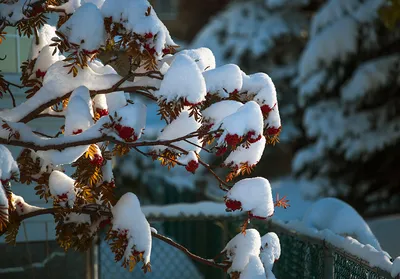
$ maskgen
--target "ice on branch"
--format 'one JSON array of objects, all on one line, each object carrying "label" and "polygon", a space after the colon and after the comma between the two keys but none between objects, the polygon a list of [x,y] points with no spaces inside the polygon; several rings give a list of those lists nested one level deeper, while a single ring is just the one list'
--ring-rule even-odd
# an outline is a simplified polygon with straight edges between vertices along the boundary
[{"label": "ice on branch", "polygon": [[115,122],[113,127],[116,133],[119,137],[125,141],[130,142],[135,141],[140,138],[144,130],[146,122],[146,106],[141,103],[136,103],[134,104],[129,104],[123,107],[116,111],[115,115],[117,119],[113,119]]},{"label": "ice on branch", "polygon": [[262,219],[266,219],[274,214],[274,205],[271,188],[270,184],[268,180],[262,177],[257,177],[253,178],[249,178],[238,181],[234,186],[230,189],[225,197],[226,210],[229,211],[241,210],[248,211],[249,217],[253,218]]},{"label": "ice on branch", "polygon": [[201,72],[195,62],[187,55],[180,55],[175,58],[161,83],[159,90],[155,92],[155,96],[167,103],[174,102],[181,100],[187,104],[195,105],[204,101],[206,93],[206,85]]},{"label": "ice on branch", "polygon": [[243,106],[244,105],[240,102],[231,100],[225,100],[218,102],[214,103],[210,106],[201,112],[201,113],[203,117],[203,121],[206,125],[210,125],[210,127],[217,123],[218,123],[226,117],[236,112],[239,108]]},{"label": "ice on branch", "polygon": [[[41,207],[33,206],[29,204],[24,201],[23,197],[16,195],[13,194],[12,197],[12,202],[15,209],[18,214],[18,215],[22,215],[42,209]],[[0,201],[0,205],[1,207],[1,203]]]},{"label": "ice on branch", "polygon": [[261,237],[261,245],[262,243],[260,257],[265,269],[267,276],[267,278],[275,278],[275,277],[272,272],[273,266],[275,262],[279,260],[281,253],[281,247],[279,238],[276,233],[272,232],[270,232]]},{"label": "ice on branch", "polygon": [[307,227],[319,230],[329,229],[331,231],[336,234],[344,236],[350,236],[356,239],[364,245],[369,244],[377,250],[382,251],[380,244],[363,218],[359,215],[355,209],[346,203],[336,198],[323,198],[314,203],[305,214],[303,218],[303,222]]},{"label": "ice on branch", "polygon": [[112,228],[115,237],[121,238],[126,240],[124,243],[121,260],[122,258],[124,262],[129,262],[133,261],[137,262],[137,258],[143,261],[145,270],[150,270],[150,259],[152,244],[152,239],[150,226],[140,207],[140,203],[136,195],[132,193],[125,193],[112,209],[113,218],[112,221]]},{"label": "ice on branch", "polygon": [[77,9],[69,19],[59,29],[60,32],[67,36],[69,42],[80,46],[81,49],[89,54],[95,53],[105,42],[105,38],[104,21],[102,14],[98,8],[92,3],[86,3]]},{"label": "ice on branch", "polygon": [[[157,139],[158,140],[171,140],[177,138],[182,137],[197,131],[201,124],[195,120],[194,117],[189,116],[189,111],[185,110],[179,114],[179,116],[163,129]],[[202,144],[198,138],[198,137],[187,138],[187,141],[182,140],[178,142],[174,142],[173,145],[187,151],[194,151],[198,154],[202,148],[196,147]],[[161,152],[167,149],[174,150],[178,153],[182,153],[180,150],[176,150],[172,147],[162,146],[155,146],[153,150]]]},{"label": "ice on branch", "polygon": [[157,16],[156,13],[147,0],[138,0],[134,1],[126,0],[106,0],[102,6],[101,11],[106,18],[111,18],[113,22],[119,23],[129,32],[131,31],[145,38],[146,42],[141,44],[142,51],[147,51],[160,59],[165,52],[166,52],[169,46],[176,46],[171,37],[167,29]]},{"label": "ice on branch", "polygon": [[258,231],[254,229],[248,229],[243,233],[239,233],[227,243],[226,247],[223,249],[222,253],[226,253],[227,260],[232,263],[227,272],[231,274],[235,272],[239,272],[240,273],[244,271],[246,267],[249,263],[251,256],[259,257],[261,244],[261,239],[260,235]]},{"label": "ice on branch", "polygon": [[74,204],[76,198],[75,185],[74,187],[75,181],[67,175],[60,171],[55,170],[50,174],[49,181],[49,189],[51,194],[58,203],[63,207],[67,207],[72,208]]},{"label": "ice on branch", "polygon": [[202,47],[200,48],[183,50],[175,54],[174,57],[177,57],[181,55],[186,55],[193,59],[196,63],[202,73],[203,71],[215,69],[216,65],[216,63],[215,58],[213,52],[208,48]]},{"label": "ice on branch", "polygon": [[232,94],[238,94],[242,87],[243,82],[240,68],[236,65],[232,64],[228,64],[211,70],[204,71],[203,74],[206,84],[207,89],[207,93],[211,94],[215,94],[223,98],[228,97]]},{"label": "ice on branch", "polygon": [[245,104],[239,108],[236,112],[224,118],[220,123],[216,124],[216,128],[224,129],[224,131],[218,141],[218,146],[225,145],[225,144],[234,147],[238,145],[242,140],[244,136],[247,136],[253,140],[260,139],[263,132],[263,116],[259,105],[255,101],[250,101]]},{"label": "ice on branch", "polygon": [[[36,59],[39,55],[39,54],[44,47],[53,43],[52,38],[53,38],[57,37],[56,32],[55,34],[56,29],[55,27],[48,24],[44,24],[38,31],[38,44],[36,44],[35,40],[33,40],[31,48],[30,58],[32,59]],[[54,50],[53,48],[52,51]]]},{"label": "ice on branch", "polygon": [[262,157],[266,142],[265,136],[261,136],[261,138],[252,144],[248,147],[239,146],[237,149],[233,150],[225,160],[223,164],[235,170],[240,170],[241,167],[245,166],[252,167],[257,164]]}]

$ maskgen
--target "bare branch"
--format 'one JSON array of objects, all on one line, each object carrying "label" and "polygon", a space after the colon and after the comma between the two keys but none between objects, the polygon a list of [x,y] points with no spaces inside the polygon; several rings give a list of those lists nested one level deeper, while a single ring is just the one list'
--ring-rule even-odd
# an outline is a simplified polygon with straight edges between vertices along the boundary
[{"label": "bare branch", "polygon": [[[114,88],[114,85],[112,88],[101,90],[90,90],[91,96],[94,96],[100,94],[108,94],[117,91],[123,91],[129,93],[136,93],[144,96],[152,100],[156,101],[158,99],[150,93],[147,93],[148,90],[155,90],[158,88],[152,87],[136,86],[124,87]],[[46,109],[56,104],[61,102],[70,96],[72,92],[69,92],[61,97],[53,99],[41,105],[33,110],[20,120],[19,122],[27,123],[28,122],[39,117],[40,113]]]},{"label": "bare branch", "polygon": [[[180,244],[175,242],[171,239],[158,233],[152,232],[152,236],[180,250],[192,259],[201,263],[218,268],[224,270],[227,266],[224,264],[218,263],[211,259],[206,259],[199,256],[190,252],[187,248]],[[99,214],[108,217],[112,217],[112,213],[108,210],[103,210],[99,209],[98,205],[86,206],[82,208],[74,209],[73,212],[83,214]],[[54,214],[58,212],[62,212],[63,208],[48,208],[46,209],[42,209],[30,212],[19,216],[19,221],[22,221],[26,219],[38,216],[49,214]]]},{"label": "bare branch", "polygon": [[[119,140],[111,136],[105,135],[88,139],[84,137],[85,131],[82,134],[71,136],[64,137],[62,141],[58,139],[54,139],[40,140],[40,137],[37,142],[33,142],[23,141],[13,139],[9,140],[4,138],[0,138],[0,144],[23,147],[31,149],[36,151],[41,150],[45,151],[48,150],[62,150],[67,148],[93,144],[104,141],[109,141],[114,143],[119,144],[125,145],[131,147],[148,146],[152,146],[161,145],[170,147],[181,151],[187,153],[184,149],[174,146],[173,143],[181,141],[190,138],[198,137],[204,135],[197,133],[192,133],[184,136],[169,140],[142,141],[138,142],[127,142]],[[74,138],[78,139],[74,141],[64,141],[69,138]],[[217,131],[212,131],[205,134],[211,134]]]}]

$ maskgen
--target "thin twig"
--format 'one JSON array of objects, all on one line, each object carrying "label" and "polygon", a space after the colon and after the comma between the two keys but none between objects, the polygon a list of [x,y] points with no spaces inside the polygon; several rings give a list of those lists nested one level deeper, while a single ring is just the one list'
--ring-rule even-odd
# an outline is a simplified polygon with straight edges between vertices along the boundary
[{"label": "thin twig", "polygon": [[[171,239],[158,233],[152,232],[152,236],[180,250],[192,259],[201,263],[218,268],[224,270],[227,266],[224,264],[218,263],[211,259],[206,259],[199,256],[189,251],[187,248],[180,244],[175,242]],[[61,212],[64,210],[61,208],[47,208],[45,209],[41,209],[27,213],[28,214],[19,215],[19,221],[21,221],[34,217],[49,214],[55,215],[57,212]],[[108,210],[104,209],[100,209],[97,205],[92,207],[86,206],[82,208],[74,209],[73,212],[83,214],[99,214],[108,217],[112,217],[112,213]]]},{"label": "thin twig", "polygon": [[198,159],[199,163],[205,167],[220,183],[220,185],[222,185],[226,187],[227,188],[223,188],[219,187],[223,190],[226,191],[232,187],[230,186],[215,173],[210,166],[199,158]]},{"label": "thin twig", "polygon": [[211,151],[203,147],[192,142],[185,139],[184,141],[192,145],[202,149],[203,150],[209,153],[213,153]]}]

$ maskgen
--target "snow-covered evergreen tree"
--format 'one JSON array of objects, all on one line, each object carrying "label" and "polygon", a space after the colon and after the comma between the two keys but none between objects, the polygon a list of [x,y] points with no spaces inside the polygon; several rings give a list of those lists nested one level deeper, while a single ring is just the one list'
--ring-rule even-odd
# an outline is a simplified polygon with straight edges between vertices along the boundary
[{"label": "snow-covered evergreen tree", "polygon": [[293,164],[294,171],[302,178],[310,183],[305,187],[306,194],[314,196],[322,195],[337,196],[348,202],[364,215],[381,214],[399,211],[400,193],[400,179],[398,155],[400,150],[400,29],[386,29],[379,15],[385,0],[330,0],[323,5],[313,18],[310,30],[310,39],[301,57],[297,82],[299,89],[298,100],[303,109],[303,126],[309,143],[296,154]]},{"label": "snow-covered evergreen tree", "polygon": [[282,118],[285,124],[280,141],[293,143],[294,138],[300,135],[297,118],[293,116],[295,109],[296,90],[292,83],[293,78],[297,75],[297,65],[302,51],[307,41],[310,18],[322,1],[318,0],[258,0],[242,1],[234,1],[223,11],[214,17],[199,33],[191,44],[191,47],[205,46],[211,49],[214,53],[217,65],[222,65],[228,63],[240,64],[242,69],[247,72],[252,73],[260,71],[267,72],[274,81],[278,94],[278,98],[280,102]]}]

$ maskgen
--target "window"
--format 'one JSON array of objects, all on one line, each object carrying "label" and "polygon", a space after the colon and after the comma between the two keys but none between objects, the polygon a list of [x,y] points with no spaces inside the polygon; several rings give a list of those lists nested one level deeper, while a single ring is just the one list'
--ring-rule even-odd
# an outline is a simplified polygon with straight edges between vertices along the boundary
[{"label": "window", "polygon": [[4,60],[0,61],[0,70],[4,73],[20,73],[20,66],[22,62],[28,59],[28,57],[31,45],[31,39],[24,37],[19,37],[18,33],[16,28],[12,27],[7,27],[4,31],[8,33],[5,36],[6,39],[0,44],[0,58],[7,58]]},{"label": "window", "polygon": [[179,0],[154,0],[153,2],[155,10],[157,14],[161,20],[175,20],[177,16],[178,12],[178,4]]}]

